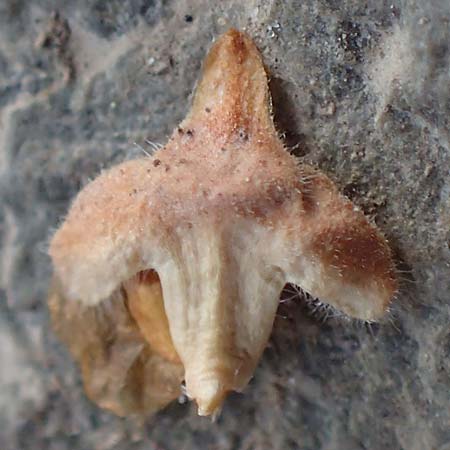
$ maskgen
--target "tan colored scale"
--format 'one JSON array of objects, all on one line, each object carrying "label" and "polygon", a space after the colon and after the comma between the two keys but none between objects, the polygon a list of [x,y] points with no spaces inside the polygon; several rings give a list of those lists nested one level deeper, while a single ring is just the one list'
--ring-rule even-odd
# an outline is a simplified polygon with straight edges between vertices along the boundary
[{"label": "tan colored scale", "polygon": [[152,157],[128,161],[102,173],[78,194],[66,219],[51,241],[50,253],[54,266],[54,286],[49,303],[55,327],[80,365],[88,396],[100,405],[122,415],[156,411],[180,395],[180,382],[185,381],[187,395],[197,403],[199,415],[211,415],[219,409],[228,391],[242,391],[251,378],[269,338],[281,291],[286,282],[294,284],[350,316],[371,321],[383,316],[397,288],[391,253],[384,238],[347,199],[340,195],[331,181],[321,172],[300,163],[286,151],[273,125],[267,78],[259,52],[247,35],[231,29],[214,44],[204,64],[203,77],[196,91],[192,109],[165,146]]}]

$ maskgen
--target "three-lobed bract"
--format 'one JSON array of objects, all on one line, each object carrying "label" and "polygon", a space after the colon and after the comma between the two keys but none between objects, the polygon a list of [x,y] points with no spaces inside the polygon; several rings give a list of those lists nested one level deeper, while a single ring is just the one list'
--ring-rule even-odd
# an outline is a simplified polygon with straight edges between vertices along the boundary
[{"label": "three-lobed bract", "polygon": [[180,382],[185,381],[187,395],[197,402],[199,415],[210,415],[219,409],[228,391],[242,391],[251,378],[270,335],[281,291],[285,283],[293,283],[348,315],[370,321],[383,316],[396,290],[394,266],[388,244],[376,228],[341,194],[324,174],[299,162],[286,151],[274,127],[266,73],[259,53],[249,36],[231,29],[214,44],[204,64],[203,77],[196,92],[191,110],[164,147],[152,157],[125,162],[101,174],[79,193],[61,227],[54,236],[50,248],[55,277],[50,306],[55,326],[81,367],[87,394],[100,405],[122,415],[158,410],[180,395]]}]

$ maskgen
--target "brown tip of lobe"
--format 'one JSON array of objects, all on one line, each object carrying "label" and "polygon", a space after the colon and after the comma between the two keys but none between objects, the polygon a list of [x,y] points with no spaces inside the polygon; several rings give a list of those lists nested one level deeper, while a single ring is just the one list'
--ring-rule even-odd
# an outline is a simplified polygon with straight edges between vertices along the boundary
[{"label": "brown tip of lobe", "polygon": [[363,222],[352,227],[348,224],[344,226],[325,228],[316,235],[312,245],[312,247],[324,263],[338,268],[346,281],[356,284],[364,284],[368,276],[377,278],[381,281],[389,281],[393,274],[392,271],[389,249],[377,231],[371,227],[365,222]]},{"label": "brown tip of lobe", "polygon": [[227,33],[220,37],[210,50],[203,67],[203,77],[197,88],[192,108],[184,124],[199,121],[206,121],[214,124],[214,131],[218,132],[218,128],[223,132],[231,131],[240,128],[249,132],[260,128],[275,131],[271,117],[270,104],[270,97],[267,84],[267,76],[259,53],[255,45],[247,35],[231,28]]},{"label": "brown tip of lobe", "polygon": [[[353,286],[360,289],[362,293],[369,289],[374,296],[370,312],[365,308],[369,316],[360,318],[368,320],[375,320],[384,314],[397,289],[397,284],[395,276],[395,268],[389,247],[380,233],[360,215],[359,220],[352,216],[348,222],[344,221],[319,230],[311,243],[311,248],[324,266],[334,268],[343,285]],[[355,312],[359,309],[355,306]]]}]

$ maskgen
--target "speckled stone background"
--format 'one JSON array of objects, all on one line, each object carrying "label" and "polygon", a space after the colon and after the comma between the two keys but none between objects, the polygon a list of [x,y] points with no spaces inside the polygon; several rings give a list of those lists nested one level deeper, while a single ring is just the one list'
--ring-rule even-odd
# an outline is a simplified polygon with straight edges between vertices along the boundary
[{"label": "speckled stone background", "polygon": [[[232,450],[287,449],[330,450],[450,450],[450,5],[447,0],[422,1],[346,0],[278,0],[218,1],[110,0],[55,1],[0,0],[0,449],[5,450],[129,450]],[[146,139],[162,144],[185,114],[205,53],[214,38],[231,26],[247,30],[261,49],[270,74],[277,126],[291,148],[299,157],[320,167],[380,226],[397,254],[402,288],[388,321],[371,327],[316,316],[301,298],[281,304],[271,341],[245,395],[231,395],[216,423],[197,417],[194,404],[174,404],[153,418],[122,420],[98,409],[85,398],[76,367],[50,330],[45,300],[51,270],[46,245],[77,191],[103,168],[140,153],[134,142],[146,148]]]}]

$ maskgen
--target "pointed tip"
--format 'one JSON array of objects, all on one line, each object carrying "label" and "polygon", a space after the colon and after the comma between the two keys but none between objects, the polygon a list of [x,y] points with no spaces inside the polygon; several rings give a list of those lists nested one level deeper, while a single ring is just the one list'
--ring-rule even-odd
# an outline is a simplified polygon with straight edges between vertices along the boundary
[{"label": "pointed tip", "polygon": [[224,33],[220,36],[219,35],[219,39],[222,39],[226,37],[227,36],[237,37],[239,36],[244,37],[242,36],[247,36],[246,33],[242,32],[237,29],[233,27],[231,27]]},{"label": "pointed tip", "polygon": [[202,381],[201,388],[195,397],[195,400],[198,406],[198,416],[206,416],[215,415],[220,409],[228,391],[224,385],[219,379],[211,379]]},{"label": "pointed tip", "polygon": [[271,114],[271,104],[267,77],[260,53],[250,37],[237,29],[231,28],[217,39],[206,57],[203,67],[203,75],[196,91],[192,108],[186,120],[187,122],[194,123],[199,121],[214,123],[214,130],[220,134],[232,132],[240,129],[248,132],[259,129],[274,129]]}]

